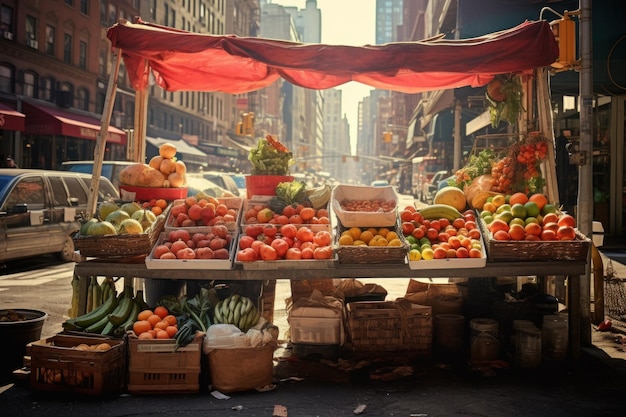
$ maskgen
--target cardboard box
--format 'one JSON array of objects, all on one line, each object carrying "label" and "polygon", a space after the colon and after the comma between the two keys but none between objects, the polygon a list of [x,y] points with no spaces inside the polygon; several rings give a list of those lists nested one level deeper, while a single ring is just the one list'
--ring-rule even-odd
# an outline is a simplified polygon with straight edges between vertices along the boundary
[{"label": "cardboard box", "polygon": [[[380,187],[344,185],[338,185],[333,190],[331,200],[331,207],[342,225],[346,227],[384,227],[395,226],[397,223],[397,210],[398,196],[395,190],[392,186]],[[359,201],[361,200],[373,200],[393,201],[395,205],[393,210],[385,212],[347,211],[342,208],[342,201]]]},{"label": "cardboard box", "polygon": [[223,393],[228,393],[258,389],[271,385],[273,373],[273,353],[276,347],[272,342],[263,346],[254,348],[217,349],[211,350],[208,354],[208,359],[211,381],[213,388]]}]

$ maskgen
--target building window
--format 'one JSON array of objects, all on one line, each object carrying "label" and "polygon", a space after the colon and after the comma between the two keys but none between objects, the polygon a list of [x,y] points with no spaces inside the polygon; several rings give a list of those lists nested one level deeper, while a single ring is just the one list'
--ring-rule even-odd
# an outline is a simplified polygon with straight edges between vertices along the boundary
[{"label": "building window", "polygon": [[14,68],[7,65],[0,65],[0,91],[4,92],[15,93],[14,74]]},{"label": "building window", "polygon": [[47,77],[49,78],[46,78],[42,79],[41,88],[41,98],[49,102],[52,102],[53,93],[54,79]]},{"label": "building window", "polygon": [[87,42],[84,41],[80,41],[79,46],[79,67],[83,69],[86,69],[87,65]]},{"label": "building window", "polygon": [[24,72],[23,79],[23,95],[28,97],[37,98],[37,75],[32,72]]},{"label": "building window", "polygon": [[65,3],[70,6],[73,6],[73,2],[74,4],[73,0],[65,0]]},{"label": "building window", "polygon": [[26,33],[26,44],[34,49],[38,49],[37,35],[36,31],[37,27],[37,19],[30,15],[26,15],[26,25],[25,29]]},{"label": "building window", "polygon": [[55,54],[55,29],[53,26],[47,25],[46,28],[46,54],[54,56]]},{"label": "building window", "polygon": [[77,108],[87,111],[89,111],[89,91],[85,88],[79,88],[77,92]]},{"label": "building window", "polygon": [[80,10],[82,14],[89,15],[89,1],[87,0],[80,0]]},{"label": "building window", "polygon": [[0,34],[4,39],[13,40],[14,29],[14,25],[13,21],[14,17],[14,8],[4,5],[2,5],[0,9]]},{"label": "building window", "polygon": [[96,95],[96,104],[95,102],[96,110],[95,108],[96,113],[101,114],[103,111],[106,97],[105,93],[99,92],[97,92]]},{"label": "building window", "polygon": [[106,76],[106,69],[107,51],[105,50],[101,50],[99,55],[98,72],[100,76]]},{"label": "building window", "polygon": [[63,58],[65,62],[70,63],[72,63],[72,36],[68,34],[64,34]]}]

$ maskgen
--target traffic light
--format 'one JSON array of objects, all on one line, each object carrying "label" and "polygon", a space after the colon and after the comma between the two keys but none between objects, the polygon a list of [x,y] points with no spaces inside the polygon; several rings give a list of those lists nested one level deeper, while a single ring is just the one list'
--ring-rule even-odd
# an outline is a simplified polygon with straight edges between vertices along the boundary
[{"label": "traffic light", "polygon": [[383,141],[386,143],[391,143],[392,141],[392,132],[385,131],[384,133],[383,131]]},{"label": "traffic light", "polygon": [[249,136],[254,136],[254,114],[253,112],[249,112],[247,113],[243,113],[242,118],[243,116],[243,134]]},{"label": "traffic light", "polygon": [[577,35],[576,30],[576,25],[571,17],[574,13],[565,12],[563,18],[549,23],[559,47],[559,56],[557,61],[551,66],[558,70],[567,70],[573,68],[577,62],[576,55],[576,39]]},{"label": "traffic light", "polygon": [[244,135],[243,124],[243,122],[238,122],[236,126],[236,134],[239,135]]},{"label": "traffic light", "polygon": [[342,161],[342,163],[346,163],[347,159],[347,156],[346,155],[342,155],[341,159]]}]

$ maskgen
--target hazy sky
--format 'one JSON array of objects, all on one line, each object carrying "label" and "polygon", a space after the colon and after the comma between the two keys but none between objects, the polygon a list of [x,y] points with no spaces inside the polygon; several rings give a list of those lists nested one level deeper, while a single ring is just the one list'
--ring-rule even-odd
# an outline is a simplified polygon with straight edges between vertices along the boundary
[{"label": "hazy sky", "polygon": [[[317,7],[321,10],[322,18],[322,43],[331,44],[338,44],[358,46],[375,43],[375,0],[317,0]],[[354,152],[356,146],[358,102],[368,95],[373,88],[359,83],[350,82],[336,88],[343,90],[342,103],[343,113],[347,115],[350,125],[351,144]],[[294,6],[300,9],[305,8],[306,0],[270,0],[274,4],[286,6]]]}]

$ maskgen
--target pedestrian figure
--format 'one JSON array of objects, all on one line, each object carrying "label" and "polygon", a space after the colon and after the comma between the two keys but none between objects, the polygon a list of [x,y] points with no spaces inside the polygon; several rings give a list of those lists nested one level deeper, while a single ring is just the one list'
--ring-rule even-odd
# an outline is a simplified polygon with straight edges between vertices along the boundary
[{"label": "pedestrian figure", "polygon": [[8,156],[6,159],[6,167],[9,168],[18,168],[17,164],[15,162],[12,157]]}]

